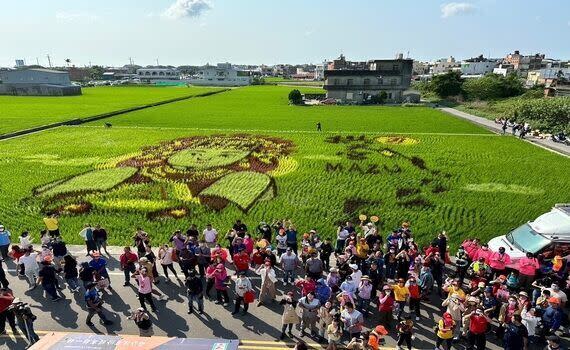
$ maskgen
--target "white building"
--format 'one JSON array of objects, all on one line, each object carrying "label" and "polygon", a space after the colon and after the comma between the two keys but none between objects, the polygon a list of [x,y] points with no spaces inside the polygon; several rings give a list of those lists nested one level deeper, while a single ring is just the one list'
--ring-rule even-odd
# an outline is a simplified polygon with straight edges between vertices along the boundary
[{"label": "white building", "polygon": [[237,71],[230,63],[221,63],[216,66],[205,65],[195,76],[183,77],[183,81],[193,85],[212,86],[243,86],[251,84],[251,78],[248,72]]},{"label": "white building", "polygon": [[14,70],[0,71],[0,95],[42,96],[58,96],[81,95],[81,87],[73,85],[70,80],[68,71],[60,71],[45,69],[22,69],[20,70]]},{"label": "white building", "polygon": [[142,69],[137,69],[136,73],[138,78],[142,81],[150,82],[160,80],[180,80],[180,73],[176,69],[168,68],[140,68]]},{"label": "white building", "polygon": [[324,73],[328,66],[329,62],[325,61],[322,62],[324,63],[318,64],[315,67],[315,80],[319,81],[324,80]]},{"label": "white building", "polygon": [[478,75],[482,76],[489,73],[492,73],[494,68],[497,66],[497,61],[495,60],[484,58],[481,54],[479,57],[473,58],[466,60],[462,61],[461,66],[461,71],[463,75],[467,75],[474,76]]}]

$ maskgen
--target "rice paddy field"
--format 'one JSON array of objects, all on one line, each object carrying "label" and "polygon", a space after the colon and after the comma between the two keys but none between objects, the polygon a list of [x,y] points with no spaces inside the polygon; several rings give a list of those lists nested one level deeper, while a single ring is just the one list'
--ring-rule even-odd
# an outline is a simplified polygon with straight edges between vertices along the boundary
[{"label": "rice paddy field", "polygon": [[218,89],[214,88],[190,87],[119,86],[82,88],[82,95],[78,96],[51,97],[23,96],[0,96],[0,135],[15,131],[57,122],[95,115],[128,108],[185,96],[192,96]]},{"label": "rice paddy field", "polygon": [[[469,236],[489,239],[538,216],[558,202],[568,202],[570,198],[570,178],[551,169],[569,169],[570,160],[509,136],[502,137],[433,109],[418,107],[331,106],[301,107],[288,105],[287,96],[290,88],[277,86],[251,86],[201,98],[187,100],[107,119],[114,127],[105,129],[100,123],[64,127],[0,142],[0,167],[4,170],[0,186],[0,222],[16,234],[27,228],[35,235],[43,226],[41,219],[45,212],[59,212],[62,232],[68,243],[82,243],[78,233],[84,223],[101,224],[109,230],[111,244],[128,244],[136,226],[142,226],[158,242],[165,240],[174,229],[185,229],[193,222],[202,228],[210,222],[223,234],[237,218],[253,229],[261,221],[290,218],[302,232],[315,228],[325,236],[334,237],[338,221],[356,220],[359,214],[378,215],[384,235],[404,221],[410,221],[419,241],[425,245],[438,231],[447,230],[453,245]],[[316,122],[322,122],[323,132],[315,131]]]}]

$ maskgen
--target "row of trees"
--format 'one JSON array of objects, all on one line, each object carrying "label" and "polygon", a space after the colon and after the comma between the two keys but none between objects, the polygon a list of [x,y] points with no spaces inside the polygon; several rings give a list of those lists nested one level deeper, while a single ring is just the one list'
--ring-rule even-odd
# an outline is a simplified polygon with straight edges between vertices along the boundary
[{"label": "row of trees", "polygon": [[433,93],[442,98],[460,96],[465,99],[472,100],[490,100],[517,96],[523,94],[525,90],[522,82],[515,73],[505,76],[494,74],[490,74],[478,79],[463,79],[460,72],[449,72],[444,74],[434,76],[432,81],[418,83],[415,87],[423,93]]}]

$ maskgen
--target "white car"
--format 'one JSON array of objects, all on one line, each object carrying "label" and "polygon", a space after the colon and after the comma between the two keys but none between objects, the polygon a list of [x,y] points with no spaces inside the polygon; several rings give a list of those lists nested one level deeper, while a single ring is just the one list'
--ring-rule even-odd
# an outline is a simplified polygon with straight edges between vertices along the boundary
[{"label": "white car", "polygon": [[499,247],[505,247],[507,253],[511,259],[511,264],[508,265],[509,268],[516,268],[518,260],[530,252],[536,255],[540,254],[546,259],[550,259],[556,255],[564,257],[570,255],[570,203],[568,204],[556,204],[550,212],[543,214],[533,221],[530,221],[504,235],[493,238],[488,243],[489,248],[493,251],[498,251]]}]

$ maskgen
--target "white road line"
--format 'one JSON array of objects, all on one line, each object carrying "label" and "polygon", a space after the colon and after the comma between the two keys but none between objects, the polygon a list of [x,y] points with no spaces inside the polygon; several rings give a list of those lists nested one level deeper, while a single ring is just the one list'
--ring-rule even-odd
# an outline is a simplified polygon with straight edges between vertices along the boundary
[{"label": "white road line", "polygon": [[[320,131],[298,130],[282,130],[260,129],[235,129],[213,128],[197,128],[175,127],[168,127],[132,126],[115,126],[114,124],[113,128],[120,129],[131,129],[154,130],[180,130],[203,131],[236,132],[249,132],[272,133],[285,133],[322,134],[356,134],[379,135],[415,135],[438,136],[472,136],[495,137],[500,136],[493,133],[434,133],[412,132],[390,131],[381,131],[377,132],[367,131]],[[103,129],[103,126],[85,125],[78,125],[76,126],[62,126],[65,128],[94,128]]]}]

